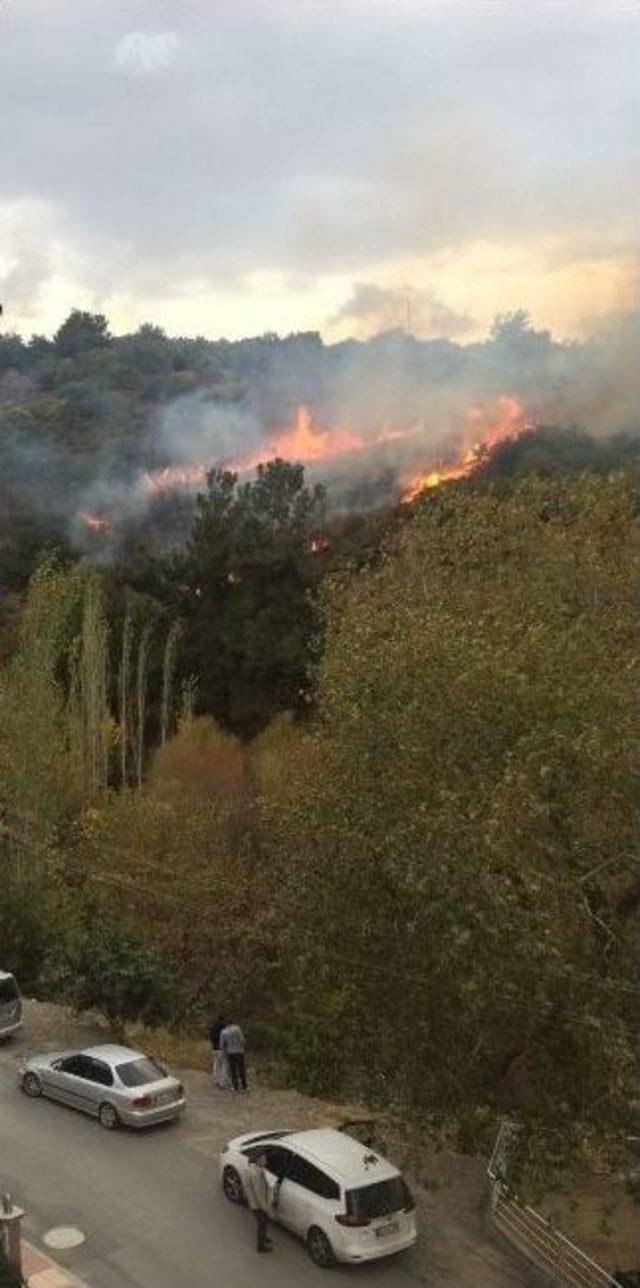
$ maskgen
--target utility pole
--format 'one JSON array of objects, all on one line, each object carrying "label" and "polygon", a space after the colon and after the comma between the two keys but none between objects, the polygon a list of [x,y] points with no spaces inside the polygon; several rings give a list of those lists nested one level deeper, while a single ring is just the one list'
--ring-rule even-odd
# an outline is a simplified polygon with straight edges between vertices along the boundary
[{"label": "utility pole", "polygon": [[22,1280],[22,1258],[21,1223],[25,1212],[13,1204],[10,1194],[3,1192],[0,1202],[0,1247],[4,1250],[6,1259],[11,1267]]}]

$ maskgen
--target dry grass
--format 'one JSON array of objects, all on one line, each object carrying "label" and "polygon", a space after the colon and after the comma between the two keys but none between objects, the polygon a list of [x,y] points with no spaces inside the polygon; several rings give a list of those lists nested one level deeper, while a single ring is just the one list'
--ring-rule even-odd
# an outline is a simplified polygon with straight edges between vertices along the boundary
[{"label": "dry grass", "polygon": [[211,1048],[207,1040],[187,1034],[174,1033],[162,1028],[149,1028],[140,1024],[133,1024],[126,1027],[127,1042],[144,1050],[171,1066],[193,1069],[209,1072],[211,1068],[212,1062]]}]

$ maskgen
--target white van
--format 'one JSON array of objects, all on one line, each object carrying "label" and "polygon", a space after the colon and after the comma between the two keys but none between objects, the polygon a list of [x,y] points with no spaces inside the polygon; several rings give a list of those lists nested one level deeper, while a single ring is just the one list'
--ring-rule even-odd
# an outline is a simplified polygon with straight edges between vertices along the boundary
[{"label": "white van", "polygon": [[246,1202],[249,1166],[256,1157],[264,1156],[267,1185],[272,1195],[276,1220],[304,1239],[313,1262],[326,1269],[338,1262],[360,1263],[388,1256],[409,1248],[417,1238],[414,1200],[400,1171],[380,1155],[342,1131],[329,1128],[297,1131],[271,1130],[243,1134],[228,1142],[219,1158],[223,1193],[232,1203]]},{"label": "white van", "polygon": [[13,975],[0,969],[0,1041],[22,1028],[22,1001],[20,991]]}]

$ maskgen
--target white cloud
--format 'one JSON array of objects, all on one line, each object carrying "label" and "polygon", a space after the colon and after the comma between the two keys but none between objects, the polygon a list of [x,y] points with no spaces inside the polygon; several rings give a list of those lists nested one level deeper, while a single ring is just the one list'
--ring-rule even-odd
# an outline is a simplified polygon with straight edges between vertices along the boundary
[{"label": "white cloud", "polygon": [[127,34],[119,41],[115,49],[114,58],[117,69],[126,75],[134,77],[159,74],[166,70],[172,63],[176,55],[179,43],[176,33],[169,31],[149,33],[140,31],[135,31]]}]

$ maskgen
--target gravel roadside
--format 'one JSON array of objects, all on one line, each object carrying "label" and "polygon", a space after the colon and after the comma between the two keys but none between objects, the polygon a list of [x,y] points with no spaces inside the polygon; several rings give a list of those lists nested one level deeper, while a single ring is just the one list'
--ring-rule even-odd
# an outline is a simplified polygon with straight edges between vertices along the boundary
[{"label": "gravel roadside", "polygon": [[[493,1238],[487,1219],[487,1186],[483,1160],[458,1155],[445,1149],[421,1150],[419,1174],[404,1162],[409,1151],[397,1141],[392,1156],[406,1171],[417,1201],[421,1239],[405,1259],[406,1269],[414,1280],[439,1288],[532,1288],[538,1282],[511,1251]],[[298,1129],[341,1122],[346,1118],[371,1116],[362,1106],[333,1104],[287,1089],[268,1087],[250,1074],[250,1094],[246,1097],[215,1089],[208,1073],[208,1048],[205,1042],[187,1044],[185,1050],[190,1068],[181,1066],[175,1047],[170,1053],[171,1040],[162,1035],[129,1031],[128,1040],[167,1060],[186,1085],[189,1105],[184,1134],[188,1146],[213,1158],[228,1138],[255,1125],[266,1129],[285,1126]],[[26,1054],[86,1046],[110,1039],[109,1029],[97,1016],[78,1017],[64,1007],[33,1001],[25,1001],[23,1031],[3,1050],[2,1059],[18,1063]]]}]

